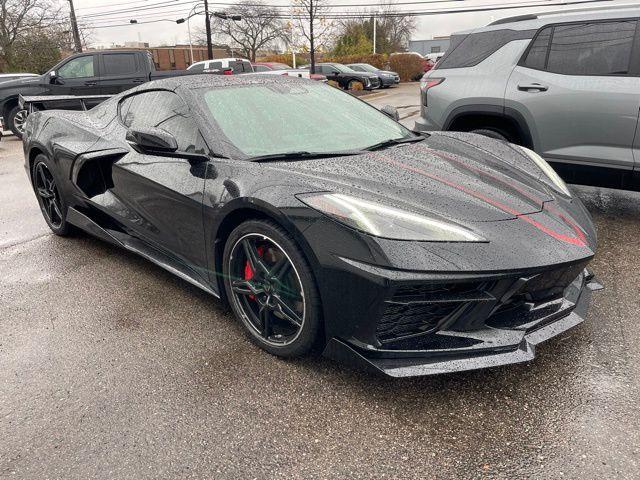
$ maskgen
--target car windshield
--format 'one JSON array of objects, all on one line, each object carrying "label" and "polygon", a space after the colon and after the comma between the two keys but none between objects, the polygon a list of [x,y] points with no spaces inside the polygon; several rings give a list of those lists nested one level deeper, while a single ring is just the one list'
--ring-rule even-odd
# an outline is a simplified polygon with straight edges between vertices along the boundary
[{"label": "car windshield", "polygon": [[371,65],[367,64],[359,64],[362,69],[368,72],[376,72],[377,70],[376,68]]},{"label": "car windshield", "polygon": [[415,137],[413,133],[378,110],[346,93],[324,84],[287,82],[281,83],[256,84],[198,89],[211,117],[237,149],[249,157],[295,152],[328,153],[328,152],[361,150],[391,139],[396,140]]},{"label": "car windshield", "polygon": [[334,68],[340,72],[343,73],[351,73],[355,71],[349,67],[345,66],[347,65],[337,64],[330,64],[330,67]]}]

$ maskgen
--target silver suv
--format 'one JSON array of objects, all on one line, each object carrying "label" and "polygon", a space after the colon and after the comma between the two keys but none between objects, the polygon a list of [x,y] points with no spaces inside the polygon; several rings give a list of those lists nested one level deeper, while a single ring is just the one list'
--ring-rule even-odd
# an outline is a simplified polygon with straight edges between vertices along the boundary
[{"label": "silver suv", "polygon": [[421,84],[422,113],[414,128],[421,131],[438,130],[470,131],[510,141],[533,149],[550,161],[562,176],[570,182],[640,190],[640,136],[637,132],[640,99],[640,8],[610,8],[518,16],[498,21],[486,27],[453,35],[449,50],[436,66],[423,77]]}]

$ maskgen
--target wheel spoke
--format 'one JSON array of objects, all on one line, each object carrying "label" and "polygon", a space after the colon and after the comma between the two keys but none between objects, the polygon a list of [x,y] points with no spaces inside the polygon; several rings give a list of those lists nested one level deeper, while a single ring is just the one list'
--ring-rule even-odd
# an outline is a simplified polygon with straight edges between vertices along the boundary
[{"label": "wheel spoke", "polygon": [[302,325],[302,320],[298,314],[290,307],[277,295],[273,295],[274,300],[275,299],[277,307],[276,306],[277,310],[283,317],[285,319],[299,327]]},{"label": "wheel spoke", "polygon": [[232,282],[232,290],[237,293],[241,295],[257,295],[263,293],[264,291],[262,288],[255,285],[248,281],[244,280],[237,280]]},{"label": "wheel spoke", "polygon": [[39,166],[38,164],[37,175],[38,179],[39,177],[40,182],[40,186],[46,189],[47,187],[47,183],[45,175],[41,163]]},{"label": "wheel spoke", "polygon": [[47,199],[46,202],[46,207],[45,205],[47,215],[50,221],[52,222],[52,203],[53,203],[51,199]]},{"label": "wheel spoke", "polygon": [[58,205],[54,197],[51,200],[52,208],[55,213],[60,221],[62,220],[62,215],[61,210]]},{"label": "wheel spoke", "polygon": [[271,277],[276,279],[280,282],[289,270],[291,265],[287,257],[284,254],[281,259],[272,267],[269,273]]},{"label": "wheel spoke", "polygon": [[254,273],[259,271],[263,274],[268,274],[268,270],[264,264],[259,257],[258,253],[253,243],[246,237],[242,242],[246,257],[249,262],[250,266]]},{"label": "wheel spoke", "polygon": [[271,328],[270,309],[265,305],[259,309],[259,315],[261,322],[262,335],[266,338],[270,337],[271,332]]},{"label": "wheel spoke", "polygon": [[44,188],[38,187],[37,189],[38,193],[43,199],[47,198],[47,199],[52,197],[52,195],[48,190]]}]

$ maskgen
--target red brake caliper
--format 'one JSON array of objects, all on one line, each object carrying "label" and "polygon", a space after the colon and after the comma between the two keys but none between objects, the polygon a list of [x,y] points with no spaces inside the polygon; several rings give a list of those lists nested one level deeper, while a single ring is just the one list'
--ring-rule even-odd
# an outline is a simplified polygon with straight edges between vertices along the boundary
[{"label": "red brake caliper", "polygon": [[[254,271],[252,269],[248,260],[245,261],[244,274],[244,279],[246,280],[250,280],[252,279],[254,275]],[[264,248],[263,246],[258,246],[257,249],[258,256],[261,257],[263,256]],[[250,300],[255,300],[255,296],[253,295],[249,295]]]}]

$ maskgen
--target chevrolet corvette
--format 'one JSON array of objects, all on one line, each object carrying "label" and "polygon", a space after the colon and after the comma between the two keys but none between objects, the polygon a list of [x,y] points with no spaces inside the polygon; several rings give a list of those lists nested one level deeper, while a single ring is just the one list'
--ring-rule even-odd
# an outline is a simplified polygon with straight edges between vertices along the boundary
[{"label": "chevrolet corvette", "polygon": [[[444,132],[419,135],[401,126],[386,109],[384,113],[356,98],[324,84],[296,78],[249,75],[233,77],[198,75],[150,82],[107,99],[91,110],[46,109],[38,98],[22,99],[31,112],[26,122],[24,141],[25,166],[46,223],[57,236],[81,230],[138,254],[228,303],[252,342],[274,355],[293,358],[315,351],[347,364],[396,377],[460,371],[532,360],[538,344],[584,321],[592,291],[600,287],[587,267],[596,252],[596,234],[588,212],[544,159],[526,148],[468,133]],[[62,105],[68,98],[47,97],[46,101]]]}]

